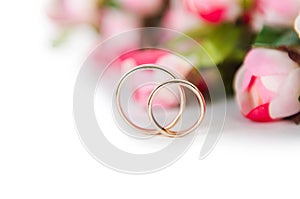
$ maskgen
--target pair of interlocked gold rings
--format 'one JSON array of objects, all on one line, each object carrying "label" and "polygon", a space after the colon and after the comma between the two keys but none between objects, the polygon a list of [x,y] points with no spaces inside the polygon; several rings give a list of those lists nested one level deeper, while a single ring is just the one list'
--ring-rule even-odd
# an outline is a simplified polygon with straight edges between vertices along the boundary
[{"label": "pair of interlocked gold rings", "polygon": [[[118,111],[124,121],[132,127],[149,135],[154,135],[161,134],[170,137],[180,137],[188,134],[195,130],[199,126],[203,119],[205,114],[206,109],[206,105],[205,100],[202,94],[196,86],[190,82],[185,80],[180,79],[173,73],[166,69],[161,66],[154,64],[144,64],[136,67],[130,70],[122,76],[119,82],[115,93],[116,95],[116,103]],[[160,84],[153,90],[149,96],[147,104],[148,111],[148,115],[150,120],[154,125],[156,129],[150,129],[141,127],[131,121],[125,114],[121,105],[120,96],[120,92],[124,83],[127,79],[130,76],[134,73],[138,71],[142,71],[143,70],[159,70],[168,74],[172,79],[167,81]],[[176,84],[179,86],[180,102],[180,109],[177,115],[172,122],[164,127],[159,124],[155,118],[152,107],[153,107],[153,101],[156,94],[163,88],[171,84]],[[195,123],[189,128],[185,130],[177,131],[172,131],[171,128],[175,126],[181,118],[185,107],[186,102],[186,98],[185,93],[183,87],[191,90],[195,95],[197,99],[198,103],[200,107],[200,113],[199,117]]]}]

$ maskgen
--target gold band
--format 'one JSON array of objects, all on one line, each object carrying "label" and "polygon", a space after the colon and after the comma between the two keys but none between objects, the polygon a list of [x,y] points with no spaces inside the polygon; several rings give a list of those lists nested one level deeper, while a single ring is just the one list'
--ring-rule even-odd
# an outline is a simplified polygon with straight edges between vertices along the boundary
[{"label": "gold band", "polygon": [[[156,87],[151,93],[148,99],[148,110],[149,118],[161,133],[169,137],[180,137],[185,135],[193,131],[199,126],[203,119],[205,114],[206,108],[206,106],[204,98],[202,94],[196,86],[188,81],[183,80],[179,79],[173,79],[175,80],[170,80],[163,83]],[[168,127],[163,127],[158,123],[153,114],[152,108],[154,96],[159,90],[168,85],[169,84],[177,84],[181,86],[185,87],[191,90],[195,95],[199,104],[200,108],[200,115],[198,119],[193,125],[193,126],[186,130],[176,132],[169,129],[173,127],[166,126]]]},{"label": "gold band", "polygon": [[[123,75],[119,82],[115,92],[116,100],[116,104],[118,111],[122,117],[124,121],[132,127],[145,133],[149,135],[155,135],[161,133],[161,129],[149,129],[141,127],[133,123],[125,114],[121,105],[120,98],[120,92],[124,83],[129,76],[138,71],[145,70],[159,70],[166,73],[171,76],[171,78],[175,79],[178,77],[173,73],[171,72],[159,65],[153,64],[144,64],[136,67],[132,69]],[[184,90],[180,87],[179,86],[180,96],[180,109],[177,115],[172,122],[165,127],[167,129],[171,128],[176,125],[180,118],[181,118],[185,105],[186,100],[185,99],[185,95]],[[151,102],[152,104],[152,99]]]}]

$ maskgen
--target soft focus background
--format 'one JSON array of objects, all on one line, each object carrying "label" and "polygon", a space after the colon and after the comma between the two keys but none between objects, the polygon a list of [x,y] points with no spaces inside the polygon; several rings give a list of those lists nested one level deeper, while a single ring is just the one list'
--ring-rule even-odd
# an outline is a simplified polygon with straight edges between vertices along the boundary
[{"label": "soft focus background", "polygon": [[72,109],[72,96],[73,88],[78,71],[87,54],[87,50],[97,39],[94,32],[85,27],[79,28],[70,37],[62,47],[53,49],[51,41],[56,33],[45,13],[49,3],[45,1],[31,2],[23,2],[7,1],[1,3],[0,12],[1,27],[0,89],[1,93],[0,108],[0,155],[1,159],[0,168],[0,198],[122,198],[224,198],[300,198],[298,183],[300,178],[299,166],[300,142],[299,127],[286,121],[262,124],[250,122],[242,117],[234,100],[228,99],[228,116],[223,135],[213,152],[204,160],[198,160],[202,138],[201,134],[186,155],[172,166],[162,171],[153,174],[137,176],[118,173],[103,166],[93,159],[80,143],[73,120]]},{"label": "soft focus background", "polygon": [[[189,46],[185,37],[165,32],[155,33],[148,31],[135,32],[127,39],[115,39],[113,44],[96,50],[95,61],[99,67],[106,67],[102,64],[111,57],[116,57],[118,60],[114,67],[119,69],[118,73],[122,73],[140,64],[160,64],[179,73],[185,78],[196,85],[204,93],[207,87],[218,87],[207,82],[216,82],[213,72],[206,73],[216,65],[221,73],[227,95],[231,97],[234,89],[239,108],[244,116],[253,121],[267,122],[286,118],[300,123],[300,8],[300,0],[290,0],[286,2],[269,0],[156,0],[144,2],[137,0],[52,0],[47,9],[47,15],[56,25],[57,33],[53,43],[54,47],[62,45],[81,28],[93,33],[98,42],[94,42],[91,47],[111,37],[126,31],[137,28],[156,27],[175,30],[183,33],[201,45],[209,57],[200,48]],[[134,92],[134,98],[137,104],[144,104],[151,89],[143,87]],[[150,46],[166,48],[170,51],[179,53],[191,62],[195,68],[168,53],[157,50],[144,49]],[[171,96],[156,100],[166,108],[174,105]],[[199,70],[205,82],[198,75],[194,68]],[[129,53],[134,48],[139,49]],[[86,38],[82,34],[82,39]],[[146,96],[141,98],[137,96]]]}]

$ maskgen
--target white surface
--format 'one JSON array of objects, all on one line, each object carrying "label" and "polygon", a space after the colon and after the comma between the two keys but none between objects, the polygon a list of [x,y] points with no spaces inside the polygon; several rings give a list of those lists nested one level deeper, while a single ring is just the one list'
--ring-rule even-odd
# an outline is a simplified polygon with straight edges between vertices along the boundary
[{"label": "white surface", "polygon": [[72,95],[75,79],[82,61],[85,55],[84,49],[89,45],[88,41],[82,40],[71,43],[60,49],[49,49],[50,43],[51,28],[48,21],[44,15],[45,6],[38,1],[30,3],[26,1],[4,1],[0,7],[1,32],[0,43],[1,52],[0,65],[0,89],[1,93],[0,108],[0,198],[152,198],[289,198],[299,198],[300,164],[300,127],[287,122],[260,124],[250,122],[241,117],[234,103],[230,102],[227,122],[223,136],[211,154],[203,161],[197,160],[200,151],[201,135],[184,157],[167,169],[156,173],[145,175],[130,175],[118,173],[103,166],[94,160],[85,150],[78,139],[72,117]]}]

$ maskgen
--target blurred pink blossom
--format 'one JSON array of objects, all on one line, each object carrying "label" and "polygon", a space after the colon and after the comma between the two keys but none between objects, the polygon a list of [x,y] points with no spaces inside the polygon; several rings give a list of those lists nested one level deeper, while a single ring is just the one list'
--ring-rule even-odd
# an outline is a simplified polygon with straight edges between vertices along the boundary
[{"label": "blurred pink blossom", "polygon": [[118,3],[124,8],[130,12],[131,12],[140,16],[150,16],[160,12],[163,5],[163,0],[148,0],[144,1],[140,0],[117,0]]},{"label": "blurred pink blossom", "polygon": [[192,65],[190,64],[185,60],[184,59],[172,54],[167,54],[158,58],[157,63],[158,64],[173,71],[177,74],[183,78],[187,77],[189,72],[193,69]]},{"label": "blurred pink blossom", "polygon": [[182,2],[177,0],[173,0],[170,7],[166,12],[163,18],[162,23],[162,27],[168,28],[183,32],[195,27],[200,24],[201,24],[201,20],[195,15],[184,8],[184,5],[182,5]]},{"label": "blurred pink blossom", "polygon": [[299,13],[300,9],[300,0],[283,0],[285,1],[279,0],[256,0],[255,4],[255,8],[252,17],[252,25],[254,29],[258,31],[261,29],[263,25],[266,25],[278,27],[292,27],[295,19]]},{"label": "blurred pink blossom", "polygon": [[[120,64],[122,72],[124,73],[133,68],[139,65],[144,64],[157,64],[168,69],[184,78],[193,67],[187,62],[178,57],[174,55],[161,50],[147,49],[149,50],[138,50],[125,54],[120,57]],[[162,106],[167,108],[169,107],[173,107],[178,105],[178,101],[176,97],[168,89],[164,88],[159,93],[155,98],[154,104]],[[152,91],[157,85],[147,85],[137,89],[134,93],[133,97],[136,102],[145,108],[147,105],[147,101],[149,96]],[[153,80],[162,73],[159,71],[155,72],[150,70],[146,71],[140,72],[137,78],[141,79],[146,78],[144,79],[149,79],[149,78]]]},{"label": "blurred pink blossom", "polygon": [[141,20],[130,13],[125,12],[121,10],[110,8],[108,8],[103,10],[103,18],[100,25],[101,29],[101,35],[104,39],[109,37],[120,33],[126,31],[136,28],[141,27]]},{"label": "blurred pink blossom", "polygon": [[183,0],[188,10],[196,14],[202,19],[208,22],[213,23],[218,23],[230,21],[234,21],[241,13],[241,9],[240,0]]},{"label": "blurred pink blossom", "polygon": [[[141,23],[139,18],[136,17],[129,13],[124,12],[124,11],[112,8],[107,8],[102,10],[103,14],[103,17],[100,24],[101,31],[100,36],[101,42],[109,38],[117,35],[123,32],[131,30],[140,27]],[[100,63],[104,60],[109,60],[118,57],[125,52],[129,51],[130,49],[134,49],[138,48],[141,35],[136,31],[132,33],[122,37],[114,37],[114,39],[110,40],[109,44],[103,42],[101,51],[97,52],[94,57],[96,61]]]},{"label": "blurred pink blossom", "polygon": [[282,51],[272,49],[260,48],[251,49],[245,58],[243,66],[239,70],[236,75],[234,83],[237,101],[240,109],[244,116],[252,120],[263,122],[275,120],[290,116],[299,112],[300,110],[300,104],[298,100],[300,93],[300,68],[298,64],[290,59],[287,53]]},{"label": "blurred pink blossom", "polygon": [[168,53],[166,52],[161,50],[151,49],[148,49],[144,50],[135,50],[125,54],[121,55],[120,58],[121,64],[120,63],[121,69],[124,73],[133,68],[139,65],[146,64],[156,64],[157,60],[164,55]]},{"label": "blurred pink blossom", "polygon": [[47,11],[48,16],[57,23],[61,25],[72,25],[88,23],[89,24],[95,24],[99,23],[101,17],[101,13],[97,9],[97,5],[96,7],[97,1],[95,0],[54,0]]}]

